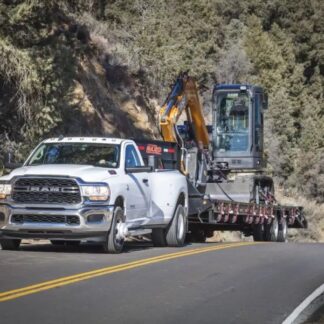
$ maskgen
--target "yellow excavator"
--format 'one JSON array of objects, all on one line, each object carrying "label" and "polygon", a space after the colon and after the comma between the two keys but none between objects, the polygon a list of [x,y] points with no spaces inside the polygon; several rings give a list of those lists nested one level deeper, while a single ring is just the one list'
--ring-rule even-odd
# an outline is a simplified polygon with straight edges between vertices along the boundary
[{"label": "yellow excavator", "polygon": [[[263,152],[263,114],[267,107],[267,97],[262,88],[254,85],[229,84],[215,85],[212,97],[212,109],[213,121],[212,126],[207,126],[204,119],[202,106],[199,99],[198,88],[194,79],[185,72],[178,76],[160,111],[160,127],[163,139],[167,142],[176,142],[182,150],[181,163],[181,171],[189,177],[190,182],[202,193],[212,195],[215,199],[236,200],[245,202],[270,200],[273,195],[273,180],[263,173],[265,162]],[[186,119],[183,126],[177,124],[185,111]]]},{"label": "yellow excavator", "polygon": [[170,142],[177,142],[180,146],[182,143],[177,127],[177,123],[183,112],[185,111],[187,119],[186,125],[190,128],[188,131],[192,136],[193,139],[198,147],[208,149],[209,147],[209,137],[203,114],[202,107],[199,100],[198,89],[195,80],[186,73],[181,73],[178,77],[172,89],[160,111],[160,128],[164,140]]}]

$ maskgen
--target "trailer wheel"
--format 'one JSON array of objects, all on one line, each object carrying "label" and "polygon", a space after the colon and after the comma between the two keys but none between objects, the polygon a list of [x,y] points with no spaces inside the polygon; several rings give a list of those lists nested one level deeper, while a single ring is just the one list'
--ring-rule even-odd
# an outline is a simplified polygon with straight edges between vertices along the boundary
[{"label": "trailer wheel", "polygon": [[152,229],[152,233],[151,236],[153,244],[156,247],[164,247],[167,245],[165,235],[165,230],[160,228],[156,228],[158,229]]},{"label": "trailer wheel", "polygon": [[104,251],[106,253],[116,254],[122,252],[124,245],[125,238],[124,233],[125,222],[124,219],[124,212],[122,208],[118,206],[114,210],[111,227],[106,237],[106,239],[103,245]]},{"label": "trailer wheel", "polygon": [[165,238],[166,240],[167,246],[178,247],[180,247],[184,245],[185,241],[187,225],[187,216],[184,208],[182,204],[178,204],[173,217],[171,223],[167,229]]},{"label": "trailer wheel", "polygon": [[264,241],[265,237],[265,229],[263,224],[258,224],[253,227],[253,240],[256,241]]},{"label": "trailer wheel", "polygon": [[280,242],[286,242],[287,240],[287,234],[288,228],[286,218],[281,218],[281,222],[279,224],[278,236],[277,241]]},{"label": "trailer wheel", "polygon": [[2,250],[18,250],[21,242],[21,240],[17,239],[1,239],[0,242],[0,244],[2,248]]},{"label": "trailer wheel", "polygon": [[278,218],[276,217],[272,220],[271,224],[265,226],[265,241],[269,241],[276,242],[278,238],[279,226]]}]

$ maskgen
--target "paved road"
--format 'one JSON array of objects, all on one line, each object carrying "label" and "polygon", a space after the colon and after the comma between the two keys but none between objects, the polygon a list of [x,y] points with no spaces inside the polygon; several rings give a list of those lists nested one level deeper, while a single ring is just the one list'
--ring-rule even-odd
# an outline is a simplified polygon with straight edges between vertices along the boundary
[{"label": "paved road", "polygon": [[54,247],[48,244],[23,246],[20,252],[0,251],[0,324],[15,323],[70,323],[201,323],[281,323],[300,302],[315,289],[324,282],[324,244],[283,244],[269,243],[248,245],[228,244],[190,244],[183,249],[154,248],[147,244],[131,244],[122,255],[104,255],[98,248],[91,246],[83,246],[75,248]]}]

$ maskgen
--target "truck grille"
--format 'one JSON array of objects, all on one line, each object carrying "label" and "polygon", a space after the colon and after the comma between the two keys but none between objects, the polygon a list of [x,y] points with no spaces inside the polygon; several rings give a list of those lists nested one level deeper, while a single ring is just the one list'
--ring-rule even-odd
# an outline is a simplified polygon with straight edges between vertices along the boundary
[{"label": "truck grille", "polygon": [[27,223],[44,223],[48,224],[50,223],[74,225],[78,225],[80,224],[80,220],[78,216],[62,215],[33,215],[27,214],[29,215],[14,214],[11,218],[11,222],[20,224]]},{"label": "truck grille", "polygon": [[79,187],[75,180],[71,179],[61,178],[37,178],[23,177],[18,179],[14,184],[12,197],[14,201],[19,203],[52,204],[76,204],[81,202],[81,197]]}]

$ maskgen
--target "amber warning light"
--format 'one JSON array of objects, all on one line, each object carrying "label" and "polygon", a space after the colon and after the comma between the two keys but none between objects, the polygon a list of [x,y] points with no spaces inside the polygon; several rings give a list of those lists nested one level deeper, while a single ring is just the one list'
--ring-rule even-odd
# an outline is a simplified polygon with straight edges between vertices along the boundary
[{"label": "amber warning light", "polygon": [[157,145],[153,144],[148,144],[145,150],[145,146],[143,145],[139,145],[138,148],[141,151],[146,151],[147,154],[160,155],[163,153],[175,153],[175,149],[173,148],[163,148]]}]

